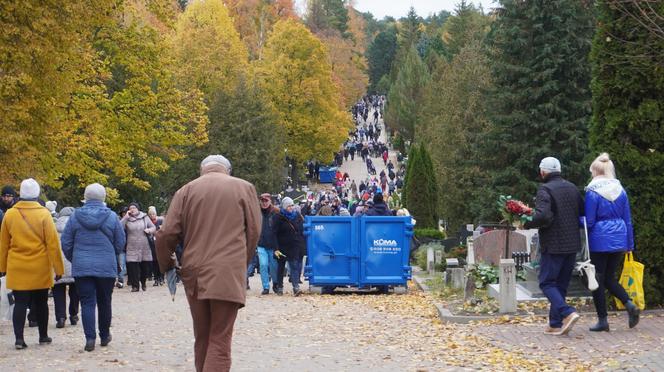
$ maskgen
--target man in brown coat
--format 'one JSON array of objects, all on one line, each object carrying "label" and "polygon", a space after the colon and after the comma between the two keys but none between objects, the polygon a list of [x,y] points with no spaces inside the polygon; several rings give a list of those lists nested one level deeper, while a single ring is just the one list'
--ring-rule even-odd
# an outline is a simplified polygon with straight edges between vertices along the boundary
[{"label": "man in brown coat", "polygon": [[165,272],[173,266],[172,255],[179,243],[184,247],[181,263],[181,275],[193,320],[195,340],[195,364],[197,372],[206,371],[229,371],[231,364],[231,343],[234,323],[239,309],[244,306],[246,297],[245,282],[246,267],[254,256],[261,229],[261,214],[254,186],[246,181],[230,176],[231,166],[229,161],[221,155],[210,155],[201,164],[201,176],[178,190],[174,196],[162,227],[156,234],[156,250],[161,271]]}]

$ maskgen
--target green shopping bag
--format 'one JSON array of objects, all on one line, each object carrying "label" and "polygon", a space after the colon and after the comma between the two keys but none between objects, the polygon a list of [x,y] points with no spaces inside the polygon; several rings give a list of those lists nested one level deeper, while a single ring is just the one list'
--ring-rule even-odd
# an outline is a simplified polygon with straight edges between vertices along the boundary
[{"label": "green shopping bag", "polygon": [[[632,252],[625,253],[625,255],[622,273],[619,281],[629,296],[637,307],[642,310],[645,308],[645,300],[643,288],[643,277],[644,265],[634,260]],[[616,305],[618,309],[623,309],[625,308],[621,301],[616,298]]]}]

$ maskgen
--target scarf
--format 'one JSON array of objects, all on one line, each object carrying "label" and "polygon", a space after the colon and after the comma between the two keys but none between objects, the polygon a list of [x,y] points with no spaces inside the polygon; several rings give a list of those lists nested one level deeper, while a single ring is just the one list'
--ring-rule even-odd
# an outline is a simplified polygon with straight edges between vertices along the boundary
[{"label": "scarf", "polygon": [[288,212],[286,209],[282,208],[281,209],[281,214],[285,216],[288,220],[293,221],[294,221],[297,219],[298,215],[297,211],[293,210],[292,212]]}]

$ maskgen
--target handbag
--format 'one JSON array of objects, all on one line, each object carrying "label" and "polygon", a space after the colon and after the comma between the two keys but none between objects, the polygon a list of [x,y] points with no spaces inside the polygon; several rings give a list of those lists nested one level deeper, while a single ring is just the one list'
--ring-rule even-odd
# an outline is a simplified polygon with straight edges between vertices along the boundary
[{"label": "handbag", "polygon": [[[645,309],[645,300],[643,286],[643,277],[644,265],[641,263],[634,260],[632,251],[625,253],[625,255],[623,268],[619,282],[624,288],[627,293],[637,307],[642,310]],[[624,309],[625,307],[621,301],[616,298],[616,305],[618,309]]]},{"label": "handbag", "polygon": [[595,291],[599,288],[599,284],[596,278],[596,271],[595,267],[591,262],[589,255],[589,243],[586,219],[584,216],[583,220],[585,239],[583,261],[576,263],[575,269],[580,273],[582,282],[585,287],[591,291]]}]

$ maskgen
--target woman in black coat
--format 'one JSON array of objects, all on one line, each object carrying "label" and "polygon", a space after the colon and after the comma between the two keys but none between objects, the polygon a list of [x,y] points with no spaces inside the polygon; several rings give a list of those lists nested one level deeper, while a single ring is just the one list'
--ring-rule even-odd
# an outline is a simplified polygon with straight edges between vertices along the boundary
[{"label": "woman in black coat", "polygon": [[277,273],[277,280],[274,284],[277,295],[283,295],[283,280],[286,262],[288,262],[289,268],[290,278],[293,288],[293,293],[296,297],[302,293],[299,287],[302,268],[302,259],[306,252],[306,247],[303,232],[303,224],[304,220],[300,213],[294,210],[294,203],[291,198],[287,197],[282,200],[280,212],[273,217],[273,230],[277,238],[278,244],[278,250],[274,252],[277,257],[278,268]]}]

